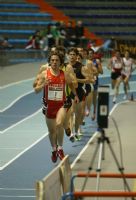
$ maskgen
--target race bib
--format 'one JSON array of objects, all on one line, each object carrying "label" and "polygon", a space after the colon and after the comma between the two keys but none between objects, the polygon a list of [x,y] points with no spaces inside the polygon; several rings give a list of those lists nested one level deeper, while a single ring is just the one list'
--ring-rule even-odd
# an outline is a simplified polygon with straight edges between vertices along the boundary
[{"label": "race bib", "polygon": [[63,88],[61,87],[57,87],[49,86],[48,89],[48,100],[58,101],[62,101],[63,99]]}]

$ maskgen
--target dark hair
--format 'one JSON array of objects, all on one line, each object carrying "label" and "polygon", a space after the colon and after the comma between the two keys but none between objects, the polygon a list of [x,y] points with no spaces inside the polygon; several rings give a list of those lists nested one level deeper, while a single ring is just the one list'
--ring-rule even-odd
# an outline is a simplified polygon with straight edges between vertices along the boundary
[{"label": "dark hair", "polygon": [[50,52],[50,54],[48,56],[48,63],[50,63],[51,57],[54,55],[58,56],[60,60],[60,62],[61,66],[64,62],[64,55],[60,53],[57,51],[52,51],[54,52]]},{"label": "dark hair", "polygon": [[93,49],[91,48],[89,48],[88,50],[88,54],[91,50],[92,53],[95,53]]},{"label": "dark hair", "polygon": [[79,56],[82,60],[83,58],[83,57],[81,53],[78,53],[77,56]]},{"label": "dark hair", "polygon": [[86,52],[88,56],[89,52],[87,48],[83,48],[83,51],[87,51]]},{"label": "dark hair", "polygon": [[60,45],[58,46],[56,46],[56,50],[60,51],[59,52],[64,54],[65,56],[66,51],[65,47]]},{"label": "dark hair", "polygon": [[78,51],[77,48],[73,47],[72,47],[68,49],[68,55],[70,52],[74,52],[77,56],[78,55]]}]

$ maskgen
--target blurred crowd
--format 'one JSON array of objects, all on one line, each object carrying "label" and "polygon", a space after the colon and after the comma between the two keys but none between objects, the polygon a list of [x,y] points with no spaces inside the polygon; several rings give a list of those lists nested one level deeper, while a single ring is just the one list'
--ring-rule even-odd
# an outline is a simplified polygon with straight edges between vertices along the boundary
[{"label": "blurred crowd", "polygon": [[80,46],[84,46],[86,38],[85,39],[84,32],[84,27],[82,21],[81,22],[80,20],[76,22],[76,25],[73,24],[73,21],[69,21],[66,25],[62,20],[61,22],[57,22],[50,24],[48,24],[45,28],[45,29],[40,30],[36,30],[34,34],[31,36],[30,37],[28,43],[27,43],[25,48],[28,49],[41,49],[45,51],[46,51],[49,49],[53,46],[55,46],[60,45],[65,47],[65,48],[73,46],[77,47]]},{"label": "blurred crowd", "polygon": [[12,49],[13,47],[13,45],[9,43],[8,38],[9,37],[6,37],[0,36],[0,50],[5,49]]}]

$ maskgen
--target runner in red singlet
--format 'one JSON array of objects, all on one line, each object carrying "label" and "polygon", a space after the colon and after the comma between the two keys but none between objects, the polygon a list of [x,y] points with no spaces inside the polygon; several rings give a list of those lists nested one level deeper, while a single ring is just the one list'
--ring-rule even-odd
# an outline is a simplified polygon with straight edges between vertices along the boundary
[{"label": "runner in red singlet", "polygon": [[63,145],[64,130],[63,125],[64,120],[66,116],[66,110],[69,108],[65,107],[66,101],[66,95],[65,90],[66,82],[68,82],[68,77],[66,80],[64,72],[60,69],[60,67],[63,63],[62,55],[56,52],[52,52],[50,56],[48,61],[50,66],[50,68],[48,68],[41,73],[38,81],[34,88],[36,92],[38,92],[42,90],[44,91],[43,96],[44,107],[43,111],[45,115],[46,122],[48,129],[49,133],[49,137],[52,148],[52,155],[51,157],[53,162],[56,162],[58,157],[62,160],[64,158]]}]

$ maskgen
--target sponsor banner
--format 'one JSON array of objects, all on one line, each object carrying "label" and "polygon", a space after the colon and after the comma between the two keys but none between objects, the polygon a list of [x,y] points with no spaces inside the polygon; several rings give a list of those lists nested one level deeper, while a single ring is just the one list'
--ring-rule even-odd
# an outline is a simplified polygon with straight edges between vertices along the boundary
[{"label": "sponsor banner", "polygon": [[134,40],[117,40],[117,47],[119,51],[120,49],[121,54],[125,55],[124,54],[127,49],[130,53],[130,56],[133,58],[135,58],[136,54],[136,41]]}]

